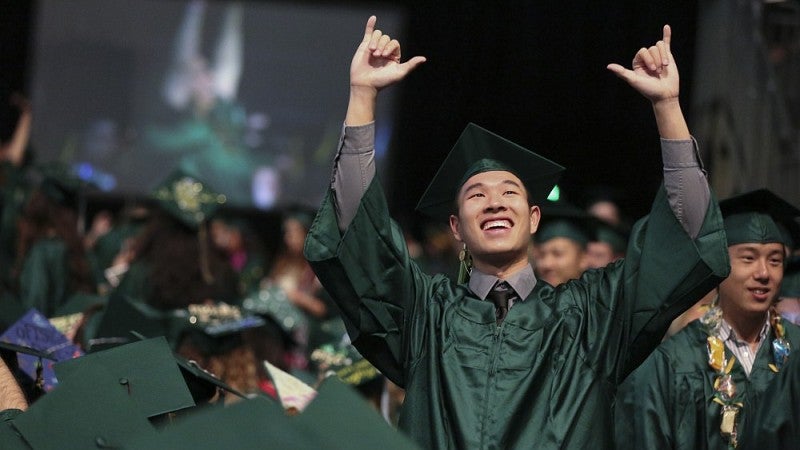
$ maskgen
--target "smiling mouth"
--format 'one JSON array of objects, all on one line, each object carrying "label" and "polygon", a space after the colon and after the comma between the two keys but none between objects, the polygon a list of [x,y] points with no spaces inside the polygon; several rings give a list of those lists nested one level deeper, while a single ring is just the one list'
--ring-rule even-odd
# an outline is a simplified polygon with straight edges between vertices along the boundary
[{"label": "smiling mouth", "polygon": [[490,220],[483,223],[481,229],[485,231],[487,230],[506,229],[511,229],[512,225],[511,221],[506,219],[498,219],[496,220]]}]

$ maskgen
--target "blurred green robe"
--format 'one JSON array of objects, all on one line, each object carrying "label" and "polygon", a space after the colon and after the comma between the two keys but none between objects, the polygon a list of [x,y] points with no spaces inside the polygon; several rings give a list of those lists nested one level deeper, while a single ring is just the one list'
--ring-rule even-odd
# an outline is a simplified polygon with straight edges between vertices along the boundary
[{"label": "blurred green robe", "polygon": [[338,229],[331,190],[323,203],[306,240],[305,253],[320,280],[338,304],[353,343],[364,356],[394,382],[407,390],[399,426],[425,448],[611,448],[613,444],[613,403],[616,387],[659,343],[671,320],[718,284],[729,272],[727,247],[718,205],[712,200],[697,239],[690,239],[670,209],[664,189],[660,189],[650,214],[636,225],[629,245],[628,258],[601,270],[588,271],[579,279],[555,288],[540,281],[526,300],[514,304],[501,326],[496,325],[494,306],[443,275],[427,276],[409,257],[402,232],[390,218],[381,185],[374,179],[362,198],[356,215],[345,232]]},{"label": "blurred green robe", "polygon": [[[715,373],[709,366],[706,345],[707,334],[699,320],[695,320],[684,329],[664,342],[620,387],[615,415],[618,449],[727,449],[728,445],[720,435],[721,411],[722,406],[713,402]],[[767,387],[777,375],[767,366],[773,362],[772,341],[775,337],[771,330],[768,341],[763,342],[757,353],[749,378],[737,360],[730,373],[735,383],[737,395],[742,395],[743,408],[739,412],[737,422],[741,440],[743,428]],[[794,350],[800,348],[800,328],[784,320],[785,337]],[[730,350],[726,349],[726,357],[730,357]]]}]

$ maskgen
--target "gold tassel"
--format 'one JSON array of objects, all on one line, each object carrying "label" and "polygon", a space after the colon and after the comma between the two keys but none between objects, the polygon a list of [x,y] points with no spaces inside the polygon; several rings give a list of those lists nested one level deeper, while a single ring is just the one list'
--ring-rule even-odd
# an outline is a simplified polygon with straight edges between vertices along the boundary
[{"label": "gold tassel", "polygon": [[467,283],[469,280],[472,267],[472,258],[469,252],[466,247],[465,243],[463,249],[459,253],[459,265],[458,278],[457,282],[460,284]]}]

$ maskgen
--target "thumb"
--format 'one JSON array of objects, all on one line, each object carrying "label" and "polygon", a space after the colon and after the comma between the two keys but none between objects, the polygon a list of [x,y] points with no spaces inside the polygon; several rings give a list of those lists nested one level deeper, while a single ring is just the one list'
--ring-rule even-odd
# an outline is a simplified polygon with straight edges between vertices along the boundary
[{"label": "thumb", "polygon": [[424,56],[416,56],[403,63],[399,65],[402,67],[405,73],[409,73],[427,60]]},{"label": "thumb", "polygon": [[618,77],[626,81],[630,81],[630,78],[633,74],[633,72],[618,64],[614,63],[607,65],[607,69],[614,73]]}]

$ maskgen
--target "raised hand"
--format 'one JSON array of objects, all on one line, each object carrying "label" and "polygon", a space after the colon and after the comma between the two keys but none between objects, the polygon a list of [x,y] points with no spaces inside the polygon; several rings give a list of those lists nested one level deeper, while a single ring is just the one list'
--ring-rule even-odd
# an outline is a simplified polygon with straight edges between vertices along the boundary
[{"label": "raised hand", "polygon": [[375,16],[371,16],[368,20],[365,29],[364,36],[353,57],[350,70],[350,81],[351,87],[364,87],[379,90],[402,79],[411,71],[426,60],[423,56],[417,56],[401,64],[401,47],[399,42],[380,30],[374,29],[377,20]]},{"label": "raised hand", "polygon": [[677,99],[679,92],[679,78],[678,69],[670,50],[671,34],[671,28],[666,24],[663,28],[663,38],[654,45],[648,48],[641,48],[636,54],[632,63],[632,69],[627,69],[618,64],[610,64],[606,67],[624,80],[635,89],[654,103],[664,100]]}]

